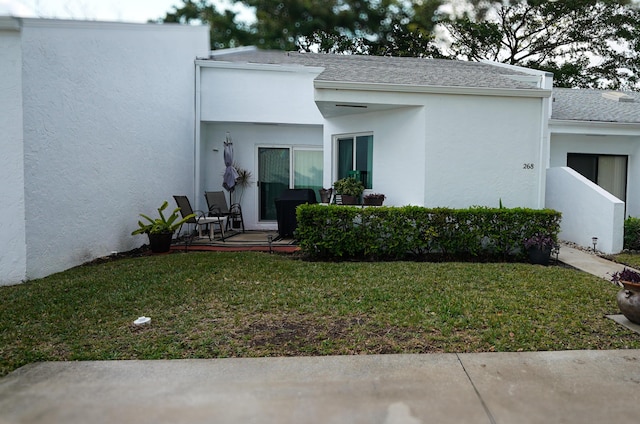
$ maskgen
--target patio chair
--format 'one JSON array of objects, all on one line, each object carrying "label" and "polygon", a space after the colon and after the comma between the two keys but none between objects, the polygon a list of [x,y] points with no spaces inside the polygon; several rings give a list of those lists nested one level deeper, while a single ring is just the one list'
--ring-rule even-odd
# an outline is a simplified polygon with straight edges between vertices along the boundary
[{"label": "patio chair", "polygon": [[229,208],[227,205],[227,201],[223,191],[206,191],[205,196],[209,211],[209,216],[219,216],[228,218],[226,224],[228,229],[231,223],[233,228],[237,225],[241,226],[243,234],[245,229],[241,207],[239,203],[233,203]]},{"label": "patio chair", "polygon": [[222,235],[222,241],[225,240],[224,228],[228,219],[223,216],[207,216],[203,211],[193,210],[187,196],[173,195],[174,198],[178,206],[183,217],[194,213],[197,216],[185,222],[188,224],[195,224],[198,230],[199,237],[202,237],[202,226],[209,226],[209,239],[211,240],[213,235],[215,234],[215,227],[218,226]]}]

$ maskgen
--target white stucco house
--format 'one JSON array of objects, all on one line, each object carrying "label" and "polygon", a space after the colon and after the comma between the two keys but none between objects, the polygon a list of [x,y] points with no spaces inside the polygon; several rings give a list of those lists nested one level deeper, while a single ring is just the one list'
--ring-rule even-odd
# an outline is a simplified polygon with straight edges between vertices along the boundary
[{"label": "white stucco house", "polygon": [[385,204],[464,208],[475,205],[558,209],[564,213],[561,237],[587,246],[598,236],[598,250],[614,253],[622,248],[622,225],[625,215],[640,216],[640,202],[635,185],[640,171],[637,148],[640,144],[640,97],[595,91],[554,89],[551,74],[502,64],[402,58],[286,53],[243,48],[209,52],[207,27],[0,18],[0,69],[6,78],[0,79],[0,165],[2,202],[0,284],[10,284],[51,274],[116,251],[132,249],[147,241],[131,235],[139,212],[150,213],[174,194],[187,194],[196,208],[205,209],[204,191],[222,190],[223,143],[229,134],[233,142],[235,163],[253,174],[253,183],[241,194],[245,225],[249,229],[277,229],[274,200],[283,188],[327,188],[350,171],[358,170],[369,192],[385,193]]}]

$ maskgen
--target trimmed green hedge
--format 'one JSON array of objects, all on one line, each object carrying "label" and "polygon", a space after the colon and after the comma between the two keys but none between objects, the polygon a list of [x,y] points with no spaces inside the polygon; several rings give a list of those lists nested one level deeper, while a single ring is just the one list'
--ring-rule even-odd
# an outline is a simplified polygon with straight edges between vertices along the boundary
[{"label": "trimmed green hedge", "polygon": [[629,250],[640,250],[640,218],[634,217],[628,217],[624,223],[624,243],[623,248]]},{"label": "trimmed green hedge", "polygon": [[298,206],[296,237],[304,254],[311,259],[418,260],[524,260],[526,256],[524,241],[537,234],[549,235],[555,241],[560,230],[561,213],[553,210],[539,210],[519,208],[515,209],[475,207],[469,209],[427,208],[414,206],[365,208],[333,205],[307,205]]}]

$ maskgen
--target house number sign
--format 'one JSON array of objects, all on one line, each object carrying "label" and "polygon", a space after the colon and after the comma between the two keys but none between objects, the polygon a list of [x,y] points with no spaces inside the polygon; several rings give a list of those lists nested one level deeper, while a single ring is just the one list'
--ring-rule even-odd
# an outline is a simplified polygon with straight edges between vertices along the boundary
[{"label": "house number sign", "polygon": [[523,169],[527,170],[531,170],[534,169],[534,164],[532,163],[524,163],[523,165]]}]

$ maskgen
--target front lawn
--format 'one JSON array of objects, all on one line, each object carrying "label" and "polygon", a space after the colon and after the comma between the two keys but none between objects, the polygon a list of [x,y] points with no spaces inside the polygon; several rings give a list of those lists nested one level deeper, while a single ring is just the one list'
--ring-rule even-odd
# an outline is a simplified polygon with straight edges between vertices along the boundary
[{"label": "front lawn", "polygon": [[[233,357],[360,354],[640,348],[640,336],[603,317],[618,312],[615,297],[618,288],[608,282],[568,268],[513,264],[382,262],[374,263],[339,263],[307,262],[284,256],[249,252],[245,253],[183,253],[127,259],[88,265],[20,285],[0,288],[0,376],[30,362],[50,360],[82,360]],[[135,326],[132,321],[142,315],[152,318],[150,326]]]}]

